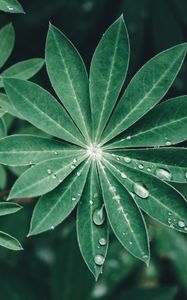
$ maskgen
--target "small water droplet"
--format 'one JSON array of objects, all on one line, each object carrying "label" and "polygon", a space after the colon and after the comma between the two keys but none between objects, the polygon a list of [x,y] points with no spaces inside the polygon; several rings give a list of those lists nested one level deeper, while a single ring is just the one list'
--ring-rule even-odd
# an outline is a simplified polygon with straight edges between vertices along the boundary
[{"label": "small water droplet", "polygon": [[134,187],[134,193],[138,196],[144,199],[148,198],[149,196],[149,192],[147,188],[143,185],[140,183],[134,183],[133,189]]},{"label": "small water droplet", "polygon": [[185,177],[187,180],[187,170],[185,173]]},{"label": "small water droplet", "polygon": [[118,156],[117,158],[118,162],[120,159]]},{"label": "small water droplet", "polygon": [[184,221],[180,221],[182,220],[178,221],[178,226],[182,228],[186,226],[185,225]]},{"label": "small water droplet", "polygon": [[15,10],[14,9],[13,7],[9,6],[7,6],[7,9],[11,11]]},{"label": "small water droplet", "polygon": [[132,242],[130,240],[129,244],[132,245]]},{"label": "small water droplet", "polygon": [[53,230],[56,228],[53,226],[52,225],[50,229]]},{"label": "small water droplet", "polygon": [[129,157],[124,157],[124,160],[126,163],[130,163],[131,162],[131,158]]},{"label": "small water droplet", "polygon": [[89,200],[91,201],[89,201],[90,205],[93,205],[93,201]]},{"label": "small water droplet", "polygon": [[72,197],[72,201],[75,201],[77,199],[74,197]]},{"label": "small water droplet", "polygon": [[51,174],[52,172],[51,168],[50,170],[49,168],[47,171],[48,174]]},{"label": "small water droplet", "polygon": [[147,168],[147,171],[150,172],[151,172],[151,168]]},{"label": "small water droplet", "polygon": [[157,168],[155,171],[155,175],[159,177],[160,179],[167,180],[171,180],[172,176],[173,175],[169,172],[171,171],[165,170],[167,169]]},{"label": "small water droplet", "polygon": [[125,139],[124,138],[119,141],[124,141]]},{"label": "small water droplet", "polygon": [[75,163],[74,165],[73,163],[70,168],[73,169],[77,168],[76,167]]},{"label": "small water droplet", "polygon": [[101,208],[96,209],[93,213],[93,221],[95,225],[99,225],[98,226],[103,224],[105,220],[106,216],[104,208],[104,204]]},{"label": "small water droplet", "polygon": [[77,173],[78,178],[81,174],[80,172],[77,172]]},{"label": "small water droplet", "polygon": [[96,264],[101,266],[102,265],[103,265],[105,260],[103,256],[101,255],[96,255],[94,259],[95,263]]},{"label": "small water droplet", "polygon": [[114,186],[110,186],[109,189],[110,192],[116,192],[116,188]]},{"label": "small water droplet", "polygon": [[105,238],[101,238],[99,239],[99,243],[101,246],[105,246],[107,243],[106,239]]},{"label": "small water droplet", "polygon": [[143,164],[140,164],[138,165],[139,169],[143,169],[144,168]]},{"label": "small water droplet", "polygon": [[77,159],[73,159],[73,163],[76,163],[77,161]]},{"label": "small water droplet", "polygon": [[170,141],[166,141],[165,145],[168,146],[170,146],[172,143]]},{"label": "small water droplet", "polygon": [[114,200],[118,202],[119,202],[121,198],[120,197],[118,194],[116,194],[111,198]]},{"label": "small water droplet", "polygon": [[58,155],[58,152],[56,151],[53,152],[55,153],[53,154]]},{"label": "small water droplet", "polygon": [[57,177],[56,174],[53,174],[52,177],[54,179],[58,178]]},{"label": "small water droplet", "polygon": [[131,136],[127,136],[126,140],[127,138],[127,140],[131,140]]},{"label": "small water droplet", "polygon": [[126,174],[122,172],[121,175],[121,177],[125,179],[126,178],[127,178]]}]

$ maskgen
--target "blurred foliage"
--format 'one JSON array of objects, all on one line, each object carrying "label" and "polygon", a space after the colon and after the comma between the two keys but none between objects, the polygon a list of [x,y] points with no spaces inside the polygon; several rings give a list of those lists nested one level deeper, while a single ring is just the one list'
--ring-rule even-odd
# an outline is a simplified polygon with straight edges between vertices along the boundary
[{"label": "blurred foliage", "polygon": [[[0,223],[1,229],[15,236],[24,245],[25,251],[16,253],[0,247],[0,299],[5,300],[80,300],[109,299],[122,300],[128,299],[135,300],[168,300],[187,299],[187,236],[167,229],[155,222],[150,221],[149,232],[151,239],[152,260],[148,268],[128,254],[112,236],[110,238],[111,246],[107,259],[104,273],[96,283],[81,258],[74,236],[74,215],[54,230],[36,237],[27,239],[26,236],[29,230],[29,222],[34,203],[27,203],[29,199],[23,199],[24,209],[14,215],[0,217]],[[76,45],[88,66],[96,45],[103,31],[123,12],[129,30],[132,50],[131,61],[128,79],[130,79],[137,69],[156,53],[173,45],[187,41],[187,0],[109,0],[62,0],[28,1],[20,0],[27,15],[18,15],[0,14],[0,28],[12,20],[16,33],[16,43],[14,52],[7,63],[11,65],[20,60],[36,57],[43,57],[46,34],[49,21],[61,29]],[[15,178],[22,170],[5,169],[0,166],[0,200],[4,200]],[[30,125],[13,117],[5,115],[5,121],[9,129],[9,133],[16,133],[21,132],[37,134]],[[175,96],[187,93],[187,66],[186,61],[168,96]],[[50,84],[43,69],[34,79],[50,90]],[[187,185],[183,184],[178,187],[185,196],[187,196]]]}]

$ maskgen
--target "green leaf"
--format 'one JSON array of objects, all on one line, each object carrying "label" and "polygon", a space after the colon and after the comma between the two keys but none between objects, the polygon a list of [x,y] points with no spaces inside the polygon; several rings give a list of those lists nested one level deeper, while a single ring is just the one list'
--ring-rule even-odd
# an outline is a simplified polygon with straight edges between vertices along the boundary
[{"label": "green leaf", "polygon": [[90,142],[89,129],[90,131],[90,112],[89,97],[88,80],[85,66],[79,54],[72,44],[63,33],[59,31],[56,27],[50,25],[47,38],[46,45],[46,61],[47,71],[52,85],[57,94],[74,121],[81,131],[87,141]]},{"label": "green leaf", "polygon": [[108,141],[132,125],[158,103],[166,93],[170,87],[177,75],[180,69],[186,53],[187,45],[185,44],[181,44],[164,51],[157,55],[145,64],[138,72],[133,78],[129,84],[125,92],[115,110],[105,131],[103,135],[102,144]]},{"label": "green leaf", "polygon": [[[57,249],[54,254],[55,258],[55,261],[51,268],[51,272],[53,276],[51,281],[51,299],[56,300],[62,299],[65,300],[86,300],[90,299],[90,295],[94,284],[94,281],[84,262],[82,258],[77,244],[75,231],[73,225],[72,228],[66,227],[68,234],[61,234],[61,240],[55,248],[55,250]],[[35,300],[35,298],[32,299]]]},{"label": "green leaf", "polygon": [[4,137],[5,136],[6,136],[7,131],[5,122],[4,122],[3,118],[0,118],[0,138]]},{"label": "green leaf", "polygon": [[8,136],[0,140],[0,163],[5,165],[16,166],[21,166],[35,164],[47,160],[54,158],[57,158],[57,156],[64,157],[72,156],[74,154],[81,154],[84,152],[79,147],[58,141],[50,139],[32,135],[17,134],[17,135]]},{"label": "green leaf", "polygon": [[10,235],[4,232],[0,231],[0,246],[7,248],[11,250],[20,251],[18,250],[23,250],[22,246],[21,245],[18,240],[13,237]]},{"label": "green leaf", "polygon": [[6,95],[2,93],[0,93],[0,107],[6,112],[12,115],[13,116],[17,117],[21,119],[24,119],[22,115],[17,111],[7,96],[8,95]]},{"label": "green leaf", "polygon": [[90,90],[91,104],[93,127],[96,142],[97,142],[105,127],[116,101],[125,79],[128,67],[129,59],[129,40],[127,30],[124,21],[123,16],[118,19],[113,23],[105,33],[99,43],[94,54],[91,64],[90,75]]},{"label": "green leaf", "polygon": [[186,130],[187,126],[187,96],[181,96],[164,102],[158,105],[131,127],[122,134],[112,141],[110,148],[133,147],[144,146],[169,146],[186,140],[187,136]]},{"label": "green leaf", "polygon": [[104,166],[100,163],[99,167],[99,171],[102,190],[103,196],[108,218],[111,226],[116,236],[121,243],[130,253],[144,262],[149,263],[149,246],[148,242],[146,226],[142,215],[131,195],[115,177],[107,170],[105,170]]},{"label": "green leaf", "polygon": [[22,174],[15,183],[10,192],[8,199],[29,197],[33,197],[42,195],[47,193],[52,190],[60,184],[73,170],[77,166],[85,159],[85,155],[80,156],[80,154],[75,153],[71,155],[73,156],[64,157],[53,159],[48,160],[37,164],[31,167]]},{"label": "green leaf", "polygon": [[163,180],[183,183],[187,183],[187,149],[183,148],[158,148],[156,149],[132,149],[126,150],[112,151],[113,155],[116,159],[120,159],[120,163],[124,164],[124,165],[128,166],[130,160],[130,166],[135,169],[138,168],[143,172],[150,173],[155,176]]},{"label": "green leaf", "polygon": [[[0,31],[0,42],[1,40],[0,47],[0,68],[3,66],[12,52],[14,45],[15,39],[15,35],[13,26],[10,22],[10,24],[4,26]],[[0,0],[0,10],[1,8],[1,1],[3,0]]]},{"label": "green leaf", "polygon": [[90,164],[86,162],[87,163],[83,163],[77,168],[67,177],[63,183],[59,185],[56,189],[40,198],[35,207],[32,218],[31,223],[29,235],[34,235],[48,230],[53,229],[65,219],[71,212],[77,204],[81,196],[86,180]]},{"label": "green leaf", "polygon": [[186,232],[185,227],[187,224],[187,204],[184,197],[174,188],[168,184],[153,176],[131,168],[123,165],[120,161],[116,162],[111,156],[107,155],[107,159],[111,160],[105,160],[105,163],[110,170],[114,175],[129,192],[132,193],[134,199],[138,206],[142,209],[149,215],[163,224],[177,230],[182,232]]},{"label": "green leaf", "polygon": [[4,189],[6,187],[7,179],[7,174],[4,167],[0,165],[0,189]]},{"label": "green leaf", "polygon": [[4,116],[6,112],[1,108],[0,109],[0,118]]},{"label": "green leaf", "polygon": [[[93,274],[97,280],[103,268],[103,264],[106,257],[108,245],[108,225],[106,219],[99,216],[105,213],[103,205],[103,201],[100,189],[96,167],[95,163],[92,163],[88,177],[86,181],[85,187],[83,192],[81,196],[81,199],[78,205],[77,218],[77,233],[80,250],[85,261],[88,267]],[[97,259],[98,255],[99,255],[103,263],[99,264],[96,264]],[[97,222],[94,222],[95,217]]]},{"label": "green leaf", "polygon": [[80,140],[83,138],[66,112],[60,104],[56,100],[52,95],[42,88],[35,84],[30,82],[17,79],[4,79],[4,83],[7,94],[15,108],[25,119],[38,128],[49,134],[54,135],[54,136],[79,145],[83,145]]},{"label": "green leaf", "polygon": [[40,58],[33,58],[35,59],[31,59],[19,62],[5,70],[0,76],[0,87],[3,87],[3,79],[1,83],[1,77],[3,78],[7,77],[16,78],[20,79],[27,80],[34,76],[43,66],[44,64],[44,60]]},{"label": "green leaf", "polygon": [[19,204],[15,203],[7,202],[0,202],[0,216],[6,215],[14,213],[18,211],[22,208]]},{"label": "green leaf", "polygon": [[16,0],[0,0],[0,10],[5,11],[3,12],[16,13],[24,13],[24,11],[22,7],[18,1]]}]

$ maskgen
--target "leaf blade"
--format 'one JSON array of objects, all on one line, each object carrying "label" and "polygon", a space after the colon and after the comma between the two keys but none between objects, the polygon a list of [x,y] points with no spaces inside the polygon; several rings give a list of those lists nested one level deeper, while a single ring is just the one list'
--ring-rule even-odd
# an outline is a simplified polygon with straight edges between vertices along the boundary
[{"label": "leaf blade", "polygon": [[[135,123],[139,119],[147,112],[159,102],[166,93],[173,82],[180,69],[186,53],[187,44],[179,44],[160,53],[154,57],[143,66],[133,78],[129,84],[124,94],[119,102],[107,127],[103,135],[103,143],[105,143]],[[138,88],[143,85],[143,88]]]},{"label": "leaf blade", "polygon": [[21,245],[18,240],[13,237],[10,235],[4,232],[0,231],[0,246],[4,247],[11,250],[18,251],[23,250],[22,246]]},{"label": "leaf blade", "polygon": [[5,202],[0,202],[0,216],[11,214],[16,212],[20,210],[21,209],[23,208],[18,204],[17,203]]},{"label": "leaf blade", "polygon": [[74,121],[77,125],[82,133],[85,137],[87,141],[90,141],[89,131],[90,117],[89,97],[88,86],[88,80],[85,66],[78,52],[73,45],[62,32],[52,25],[50,25],[47,38],[46,47],[46,61],[47,71],[52,85],[56,93]]},{"label": "leaf blade", "polygon": [[4,65],[7,60],[12,52],[14,46],[15,40],[15,34],[14,29],[12,24],[11,23],[6,25],[0,30],[0,38],[1,42],[0,47],[0,68]]},{"label": "leaf blade", "polygon": [[128,67],[129,61],[129,40],[127,30],[124,21],[123,16],[118,19],[113,23],[105,33],[99,43],[95,51],[94,55],[92,59],[90,73],[90,95],[92,115],[93,129],[95,132],[95,142],[97,143],[99,138],[102,133],[114,106],[122,86],[125,79]]},{"label": "leaf blade", "polygon": [[22,7],[18,1],[16,0],[0,0],[0,10],[5,11],[3,12],[16,13],[24,13],[24,11]]}]

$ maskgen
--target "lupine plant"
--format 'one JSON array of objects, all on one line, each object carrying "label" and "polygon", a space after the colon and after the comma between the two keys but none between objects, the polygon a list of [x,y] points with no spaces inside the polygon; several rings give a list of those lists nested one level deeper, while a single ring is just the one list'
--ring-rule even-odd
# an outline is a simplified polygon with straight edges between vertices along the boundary
[{"label": "lupine plant", "polygon": [[182,194],[173,187],[173,183],[185,183],[187,179],[187,149],[172,146],[186,140],[187,112],[187,96],[180,96],[160,103],[178,74],[186,54],[187,43],[178,45],[160,53],[147,62],[133,77],[123,92],[123,87],[128,69],[130,54],[128,33],[122,16],[110,26],[101,39],[92,58],[89,77],[82,59],[75,47],[61,31],[50,24],[46,42],[45,61],[50,81],[58,99],[37,84],[15,78],[2,78],[7,96],[2,104],[10,114],[29,122],[52,137],[46,138],[32,135],[16,134],[0,139],[0,164],[12,166],[28,166],[27,170],[20,176],[11,189],[8,200],[27,197],[31,198],[40,197],[34,209],[30,227],[29,237],[53,229],[70,215],[77,206],[77,238],[83,258],[96,279],[102,271],[109,243],[109,232],[112,231],[126,250],[139,259],[148,264],[150,259],[149,240],[145,220],[146,214],[164,225],[185,233],[187,229],[187,209],[186,200]]}]

